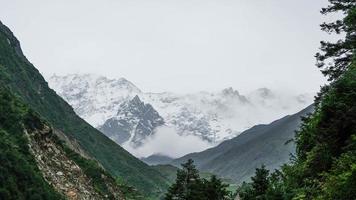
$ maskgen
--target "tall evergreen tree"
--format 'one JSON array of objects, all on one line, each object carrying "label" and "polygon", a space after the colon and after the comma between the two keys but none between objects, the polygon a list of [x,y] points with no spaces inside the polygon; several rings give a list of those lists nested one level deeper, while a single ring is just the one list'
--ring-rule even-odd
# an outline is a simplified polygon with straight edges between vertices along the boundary
[{"label": "tall evergreen tree", "polygon": [[269,185],[269,170],[266,169],[264,165],[262,165],[261,168],[257,168],[255,172],[255,176],[251,178],[252,182],[250,183],[243,183],[238,189],[238,194],[242,200],[248,200],[257,199],[262,200],[266,199],[266,195]]},{"label": "tall evergreen tree", "polygon": [[345,71],[351,63],[352,60],[355,53],[356,43],[356,0],[329,0],[330,4],[328,7],[322,9],[321,13],[325,15],[332,13],[340,13],[346,16],[342,19],[341,19],[328,23],[324,22],[321,26],[322,30],[323,30],[329,33],[345,34],[345,38],[341,39],[336,42],[331,42],[321,41],[321,52],[317,53],[316,56],[318,62],[317,66],[322,69],[324,75],[328,76],[329,80],[335,80],[341,76]]},{"label": "tall evergreen tree", "polygon": [[186,163],[182,164],[182,169],[177,170],[177,176],[176,181],[169,189],[165,197],[166,200],[229,200],[231,196],[230,192],[227,190],[228,184],[224,184],[221,180],[214,175],[208,180],[199,178],[199,172],[196,168],[192,159],[189,159]]},{"label": "tall evergreen tree", "polygon": [[212,175],[210,179],[210,180],[205,181],[205,189],[206,200],[224,200],[228,197],[229,193],[227,189],[228,185],[223,183],[221,180],[214,175]]},{"label": "tall evergreen tree", "polygon": [[168,200],[191,200],[195,199],[197,200],[204,199],[203,196],[204,195],[203,190],[203,185],[202,181],[199,176],[199,172],[194,165],[194,161],[190,158],[186,163],[182,164],[182,169],[177,170],[177,176],[176,181],[169,189],[167,194],[166,195],[165,199]]},{"label": "tall evergreen tree", "polygon": [[269,174],[269,170],[266,169],[264,165],[262,165],[262,167],[256,169],[255,176],[251,178],[252,182],[252,184],[253,192],[257,199],[264,199],[263,197],[266,192],[268,188],[269,182],[268,178]]}]

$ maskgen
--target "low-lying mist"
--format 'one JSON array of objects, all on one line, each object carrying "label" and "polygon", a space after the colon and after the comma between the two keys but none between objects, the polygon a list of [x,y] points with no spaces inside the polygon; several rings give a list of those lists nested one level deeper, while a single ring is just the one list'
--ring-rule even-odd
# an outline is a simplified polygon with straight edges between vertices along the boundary
[{"label": "low-lying mist", "polygon": [[125,149],[137,157],[147,157],[153,154],[157,154],[164,155],[174,158],[180,157],[193,152],[198,152],[204,150],[213,146],[213,145],[208,142],[204,141],[197,136],[191,135],[179,135],[173,127],[163,126],[156,129],[154,134],[146,139],[143,143],[144,145],[137,148],[133,148],[133,147],[126,143],[122,145]]}]

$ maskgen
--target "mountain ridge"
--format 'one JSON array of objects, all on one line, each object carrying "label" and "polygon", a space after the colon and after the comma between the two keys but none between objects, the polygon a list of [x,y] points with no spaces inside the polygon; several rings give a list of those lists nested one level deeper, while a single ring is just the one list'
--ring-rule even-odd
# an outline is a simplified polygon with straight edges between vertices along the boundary
[{"label": "mountain ridge", "polygon": [[4,86],[8,87],[11,92],[21,98],[21,100],[38,113],[56,128],[64,133],[71,139],[75,139],[84,151],[91,157],[96,160],[109,172],[115,177],[119,177],[129,184],[134,186],[147,195],[157,195],[165,190],[168,186],[168,181],[156,171],[129,153],[76,115],[72,107],[59,96],[53,90],[49,88],[47,83],[36,68],[31,64],[23,54],[21,50],[20,43],[8,28],[0,22],[0,83]]},{"label": "mountain ridge", "polygon": [[179,167],[180,163],[184,162],[189,158],[193,159],[199,170],[210,172],[225,178],[229,178],[235,183],[241,183],[242,181],[246,181],[254,174],[254,170],[264,164],[265,164],[268,169],[278,169],[281,165],[290,161],[290,154],[295,153],[295,144],[292,142],[286,143],[294,138],[295,131],[298,129],[301,122],[301,117],[313,111],[313,106],[311,105],[297,113],[283,117],[283,118],[276,120],[269,124],[257,125],[245,131],[237,137],[223,142],[217,146],[201,152],[188,154],[169,163]]}]

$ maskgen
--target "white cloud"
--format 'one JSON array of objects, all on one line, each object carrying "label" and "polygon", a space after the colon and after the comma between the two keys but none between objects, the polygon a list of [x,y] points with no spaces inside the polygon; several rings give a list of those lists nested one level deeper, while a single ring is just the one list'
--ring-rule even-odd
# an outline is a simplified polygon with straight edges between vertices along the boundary
[{"label": "white cloud", "polygon": [[314,54],[318,51],[319,41],[328,35],[320,31],[319,24],[324,21],[324,16],[319,13],[320,8],[327,5],[327,0],[303,0],[299,1],[285,0],[241,0],[237,1],[205,0],[182,1],[172,0],[157,0],[153,1],[139,0],[131,1],[125,0],[83,1],[63,0],[59,1],[37,0],[32,1],[20,0],[0,0],[0,20],[9,26],[21,42],[24,52],[31,62],[45,75],[75,73],[95,73],[113,77],[124,77],[134,82],[144,91],[173,91],[180,92],[219,89],[231,86],[240,90],[248,90],[261,87],[276,88],[284,87],[306,92],[319,90],[319,86],[324,82],[324,78],[315,66]]},{"label": "white cloud", "polygon": [[169,156],[175,158],[180,157],[189,153],[202,151],[213,146],[211,144],[200,139],[199,137],[191,135],[180,135],[176,132],[174,128],[165,126],[156,129],[156,132],[144,142],[144,145],[138,148],[132,148],[130,145],[126,144],[123,145],[124,148],[134,155],[138,157],[145,157],[149,156],[153,154],[160,154]]}]

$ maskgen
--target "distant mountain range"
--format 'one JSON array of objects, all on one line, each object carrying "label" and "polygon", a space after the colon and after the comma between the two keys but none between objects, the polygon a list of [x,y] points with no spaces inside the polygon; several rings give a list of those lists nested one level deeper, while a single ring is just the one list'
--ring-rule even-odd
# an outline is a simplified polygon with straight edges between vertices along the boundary
[{"label": "distant mountain range", "polygon": [[287,142],[294,139],[296,129],[297,131],[301,122],[301,117],[305,116],[313,111],[313,106],[309,106],[298,113],[292,115],[286,116],[267,125],[257,125],[245,131],[238,136],[232,139],[223,142],[217,146],[198,153],[193,153],[171,161],[158,163],[161,164],[171,164],[178,167],[188,159],[190,158],[194,160],[198,168],[202,171],[209,172],[230,180],[235,183],[240,183],[243,181],[247,181],[255,173],[255,168],[260,167],[263,163],[270,170],[278,169],[282,165],[289,162],[292,154],[295,153],[295,146],[294,142]]},{"label": "distant mountain range", "polygon": [[238,135],[243,131],[257,124],[268,123],[274,120],[302,109],[311,104],[313,98],[312,94],[291,95],[262,88],[243,95],[232,88],[228,88],[215,92],[200,92],[189,94],[178,94],[166,92],[162,93],[155,93],[143,92],[132,83],[124,78],[114,79],[88,74],[70,74],[72,75],[60,76],[54,75],[48,79],[50,86],[61,96],[74,107],[75,112],[119,144],[128,143],[135,148],[143,145],[146,138],[154,134],[156,128],[163,125],[174,128],[180,136],[193,135],[214,145]]}]

